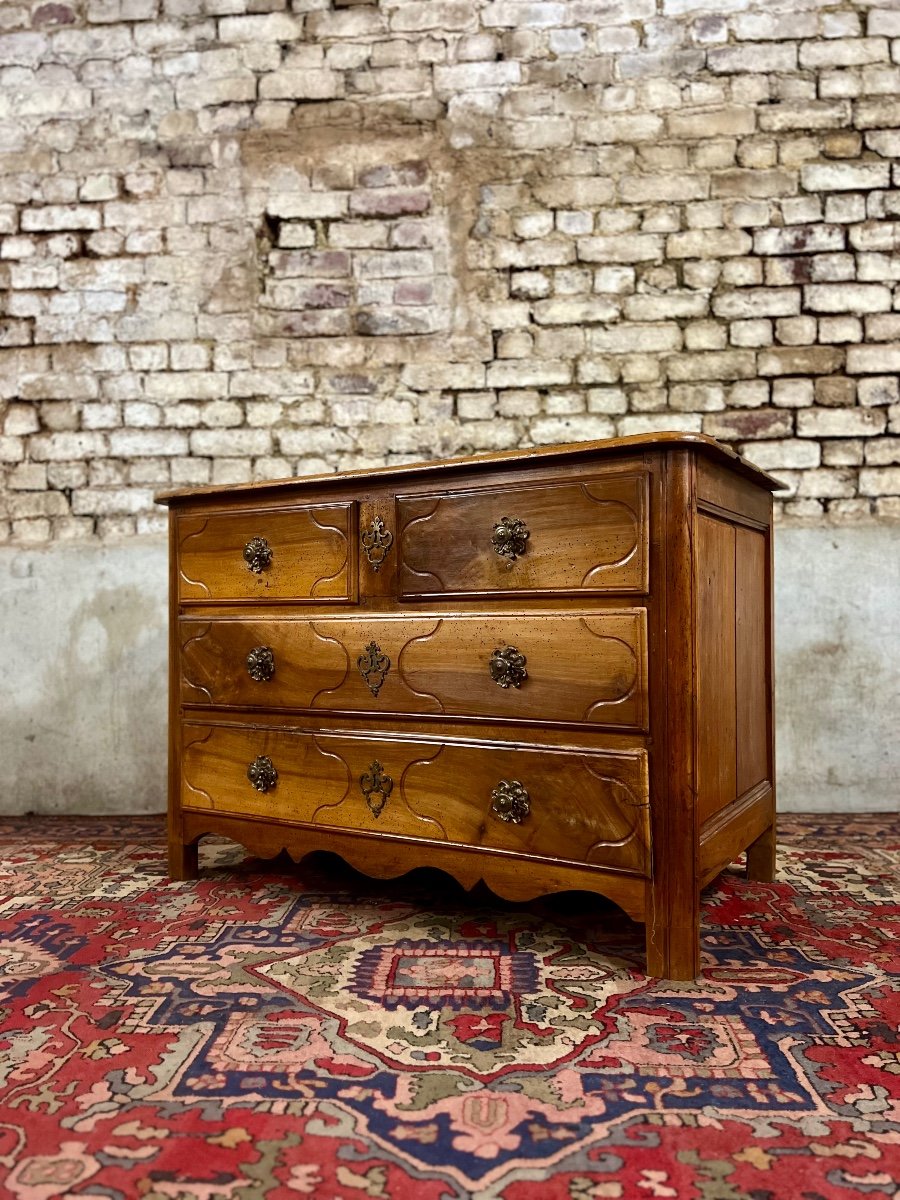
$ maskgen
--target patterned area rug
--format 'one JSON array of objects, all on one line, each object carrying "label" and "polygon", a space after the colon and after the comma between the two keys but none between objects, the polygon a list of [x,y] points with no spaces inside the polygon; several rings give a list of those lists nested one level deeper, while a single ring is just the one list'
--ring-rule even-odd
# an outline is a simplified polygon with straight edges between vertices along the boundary
[{"label": "patterned area rug", "polygon": [[895,1196],[900,1170],[900,988],[900,818],[784,817],[777,884],[747,883],[733,870],[704,893],[703,980],[659,986],[642,975],[642,931],[613,907],[579,893],[521,906],[463,892],[441,875],[419,872],[390,884],[368,881],[330,857],[262,863],[220,839],[203,843],[201,882],[166,884],[162,823],[157,818],[0,821],[0,1196],[33,1200],[290,1200],[302,1194],[328,1200],[501,1200],[673,1197],[683,1200],[841,1200]]}]

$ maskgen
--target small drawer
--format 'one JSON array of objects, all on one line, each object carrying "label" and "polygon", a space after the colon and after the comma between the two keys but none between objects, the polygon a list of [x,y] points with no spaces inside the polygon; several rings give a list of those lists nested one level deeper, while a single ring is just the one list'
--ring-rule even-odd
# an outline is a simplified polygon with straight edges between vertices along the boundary
[{"label": "small drawer", "polygon": [[541,595],[620,592],[645,593],[648,585],[648,482],[645,472],[609,474],[571,481],[397,497],[397,527],[399,531],[399,591],[404,598],[412,598],[490,594]]},{"label": "small drawer", "polygon": [[315,827],[346,829],[491,849],[516,855],[581,863],[647,876],[651,872],[647,756],[644,750],[593,751],[510,744],[485,745],[434,739],[188,724],[184,728],[182,804],[186,809],[252,816]]},{"label": "small drawer", "polygon": [[235,510],[179,515],[176,533],[179,601],[184,602],[280,601],[347,602],[356,600],[356,581],[352,503],[275,509]]},{"label": "small drawer", "polygon": [[179,624],[181,648],[181,699],[184,704],[252,708],[341,711],[368,714],[476,718],[522,722],[582,724],[632,730],[647,729],[646,609],[635,608],[574,613],[493,613],[468,616],[452,615],[309,618],[182,619]]}]

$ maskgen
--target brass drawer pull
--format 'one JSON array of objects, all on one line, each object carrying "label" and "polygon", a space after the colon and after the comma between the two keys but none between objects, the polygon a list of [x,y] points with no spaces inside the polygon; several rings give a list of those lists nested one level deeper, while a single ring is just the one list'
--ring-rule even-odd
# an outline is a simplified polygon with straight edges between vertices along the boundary
[{"label": "brass drawer pull", "polygon": [[527,677],[526,662],[526,656],[510,645],[494,650],[489,663],[490,676],[499,687],[506,689],[512,686],[518,689]]},{"label": "brass drawer pull", "polygon": [[527,541],[531,535],[524,521],[504,515],[494,526],[491,541],[492,548],[499,556],[507,558],[510,566],[521,555],[525,553]]},{"label": "brass drawer pull", "polygon": [[243,549],[243,558],[252,572],[259,574],[272,562],[273,552],[265,538],[257,536],[250,539]]},{"label": "brass drawer pull", "polygon": [[372,641],[365,647],[364,652],[357,658],[357,666],[366,684],[369,688],[373,696],[377,698],[391,665],[389,657],[383,653],[376,642]]},{"label": "brass drawer pull", "polygon": [[377,573],[393,543],[393,535],[385,526],[381,517],[375,517],[366,529],[361,531],[361,543],[367,559],[373,570]]},{"label": "brass drawer pull", "polygon": [[529,794],[522,784],[516,780],[501,780],[491,792],[492,803],[491,808],[493,813],[501,820],[505,822],[519,824],[523,823],[530,813],[530,801]]},{"label": "brass drawer pull", "polygon": [[273,789],[278,781],[278,773],[271,759],[267,756],[259,755],[249,765],[247,769],[247,776],[255,790],[265,793]]},{"label": "brass drawer pull", "polygon": [[394,781],[388,774],[383,771],[382,764],[375,759],[367,772],[360,776],[360,787],[367,804],[374,816],[379,817],[393,789]]},{"label": "brass drawer pull", "polygon": [[259,682],[269,681],[275,673],[275,658],[272,649],[266,646],[257,646],[248,653],[246,661],[246,666],[248,673],[253,680]]}]

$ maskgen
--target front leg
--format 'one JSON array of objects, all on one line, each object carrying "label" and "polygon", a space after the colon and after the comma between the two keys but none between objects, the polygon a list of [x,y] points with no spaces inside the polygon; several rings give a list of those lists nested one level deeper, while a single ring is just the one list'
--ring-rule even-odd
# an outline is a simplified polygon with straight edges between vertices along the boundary
[{"label": "front leg", "polygon": [[198,859],[199,841],[197,840],[189,844],[185,844],[180,840],[169,840],[169,876],[172,881],[182,881],[196,879],[199,873]]}]

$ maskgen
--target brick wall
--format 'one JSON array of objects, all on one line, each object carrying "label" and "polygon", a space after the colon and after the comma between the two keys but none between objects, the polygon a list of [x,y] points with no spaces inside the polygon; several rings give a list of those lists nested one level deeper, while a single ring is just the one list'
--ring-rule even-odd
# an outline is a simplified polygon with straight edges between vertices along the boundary
[{"label": "brick wall", "polygon": [[0,540],[30,543],[158,531],[151,495],[160,486],[232,481],[668,428],[710,432],[784,478],[783,516],[812,522],[900,519],[900,6],[892,0],[379,0],[4,0],[0,7]]}]

